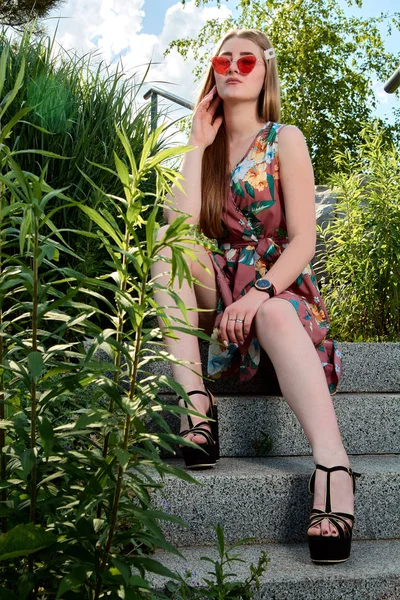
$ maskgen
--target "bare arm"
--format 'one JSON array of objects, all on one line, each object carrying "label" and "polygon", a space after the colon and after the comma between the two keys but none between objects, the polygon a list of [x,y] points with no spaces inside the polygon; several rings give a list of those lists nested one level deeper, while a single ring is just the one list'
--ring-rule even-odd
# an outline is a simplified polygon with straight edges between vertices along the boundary
[{"label": "bare arm", "polygon": [[[202,162],[204,151],[214,140],[222,121],[222,116],[218,117],[213,121],[215,112],[220,102],[220,97],[216,93],[215,86],[201,101],[198,105],[193,116],[191,133],[187,144],[196,148],[185,154],[180,172],[184,178],[182,185],[185,192],[184,194],[175,185],[172,189],[174,194],[172,198],[168,196],[173,202],[176,208],[191,215],[191,217],[187,219],[187,223],[192,224],[198,223],[200,217],[201,203],[201,182]],[[169,224],[179,215],[173,209],[165,208],[162,215]]]},{"label": "bare arm", "polygon": [[[302,133],[297,127],[287,126],[279,133],[279,159],[280,179],[284,198],[286,219],[288,231],[289,243],[265,277],[273,283],[278,294],[285,290],[293,283],[313,257],[315,253],[316,237],[316,222],[314,180],[313,171],[307,147]],[[265,293],[254,290],[254,293],[260,294]]]},{"label": "bare arm", "polygon": [[[185,221],[190,224],[195,224],[199,221],[201,205],[201,180],[202,160],[205,148],[198,146],[186,153],[183,160],[180,172],[184,179],[181,183],[185,193],[184,193],[175,186],[171,189],[174,193],[173,197],[167,196],[168,199],[173,201],[174,205],[180,210],[193,215]],[[162,213],[167,223],[170,223],[179,215],[172,209],[166,207]],[[189,138],[188,145],[195,146],[195,142]]]}]

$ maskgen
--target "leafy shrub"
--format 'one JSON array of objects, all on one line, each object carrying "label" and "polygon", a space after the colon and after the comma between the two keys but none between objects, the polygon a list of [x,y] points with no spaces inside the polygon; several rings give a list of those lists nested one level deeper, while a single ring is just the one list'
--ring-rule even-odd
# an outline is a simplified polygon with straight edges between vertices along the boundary
[{"label": "leafy shrub", "polygon": [[365,341],[400,341],[400,153],[395,144],[385,141],[383,133],[377,124],[364,126],[361,133],[362,141],[359,145],[357,157],[353,160],[348,153],[337,153],[335,157],[337,171],[328,182],[338,196],[332,219],[324,232],[320,226],[318,230],[325,245],[325,268],[328,279],[321,286],[321,291],[331,318],[331,334],[337,339],[350,342]]},{"label": "leafy shrub", "polygon": [[[196,238],[184,214],[171,224],[161,241],[157,241],[158,217],[165,195],[181,176],[165,164],[188,148],[160,149],[163,126],[148,135],[146,126],[138,161],[125,128],[114,127],[124,153],[123,159],[114,152],[115,171],[104,165],[96,165],[97,171],[106,170],[119,180],[124,196],[105,193],[82,169],[82,176],[107,202],[107,208],[96,209],[65,194],[67,187],[55,189],[46,182],[49,162],[36,174],[22,168],[17,160],[32,150],[11,150],[5,140],[14,141],[14,128],[32,110],[28,105],[6,119],[24,80],[26,64],[23,56],[13,86],[4,96],[0,108],[3,127],[0,132],[0,579],[0,598],[40,600],[46,598],[96,600],[101,597],[143,599],[168,598],[161,591],[153,590],[148,580],[149,571],[180,581],[179,577],[150,555],[159,547],[182,556],[165,538],[159,523],[164,519],[183,524],[179,518],[152,507],[152,491],[162,488],[166,473],[193,483],[197,482],[186,472],[160,460],[160,447],[173,452],[176,444],[195,445],[173,434],[160,412],[187,413],[188,409],[164,404],[159,395],[159,387],[169,387],[190,402],[182,387],[170,378],[155,376],[147,371],[148,362],[169,360],[184,364],[158,348],[161,337],[159,327],[146,327],[146,319],[162,316],[167,335],[175,335],[167,317],[153,299],[153,288],[160,285],[151,279],[150,268],[164,247],[171,248],[172,278],[190,277],[185,258]],[[108,256],[102,275],[90,277],[80,269],[84,259],[65,238],[54,219],[68,207],[84,214],[97,226],[91,231],[67,230],[76,237],[84,236],[104,248]],[[10,70],[9,46],[3,46],[0,62],[0,97],[4,92],[6,72]],[[112,358],[111,377],[106,375],[111,366],[95,357],[100,347]],[[36,148],[35,156],[62,160],[63,156]],[[194,331],[183,318],[179,329],[209,339],[203,333]],[[148,432],[145,424],[152,420],[160,425],[160,433]],[[142,191],[149,178],[154,177],[156,193]],[[109,326],[103,328],[95,322],[99,313]],[[74,257],[77,267],[70,267],[64,256]],[[143,240],[136,234],[139,227],[144,233]]]},{"label": "leafy shrub", "polygon": [[[108,211],[100,213],[64,194],[65,189],[53,189],[45,182],[46,168],[38,175],[22,170],[10,148],[4,143],[18,121],[30,110],[27,106],[3,124],[0,134],[0,454],[0,528],[0,595],[10,600],[43,597],[96,599],[108,592],[108,597],[155,597],[145,576],[150,571],[178,578],[149,555],[158,547],[180,554],[166,541],[158,522],[165,519],[180,522],[178,518],[151,507],[151,491],[160,488],[166,472],[194,483],[190,474],[162,462],[158,448],[173,450],[174,443],[192,444],[173,434],[159,414],[162,409],[180,413],[186,410],[164,405],[158,394],[159,386],[169,386],[188,399],[180,385],[165,377],[156,377],[146,372],[147,362],[167,359],[169,354],[145,346],[161,336],[159,330],[144,327],[145,316],[164,312],[153,300],[150,268],[162,248],[169,245],[178,275],[185,271],[185,245],[176,244],[177,240],[185,240],[190,229],[182,216],[171,226],[161,242],[156,242],[157,215],[165,193],[180,176],[163,164],[168,157],[183,152],[184,148],[155,152],[163,128],[144,136],[140,161],[137,165],[125,130],[115,129],[130,168],[115,154],[114,159],[125,197],[107,196],[119,217],[116,221]],[[104,245],[109,255],[109,274],[91,278],[76,269],[60,265],[61,254],[74,255],[80,264],[82,258],[72,250],[52,220],[58,212],[71,205],[95,220],[98,232],[79,232]],[[59,408],[91,384],[102,394],[92,406],[78,408],[76,415],[62,415]],[[25,63],[23,59],[14,86],[0,106],[1,119],[15,98],[24,77]],[[151,173],[155,176],[157,193],[145,207],[140,184]],[[104,347],[113,358],[112,377],[104,375],[111,367],[94,358],[97,348]],[[3,49],[0,62],[0,96],[2,92],[9,53]],[[148,433],[143,423],[155,418],[161,426],[160,434]],[[110,325],[105,329],[98,326],[93,318],[100,310]],[[145,227],[146,239],[140,242],[135,233],[139,223]],[[83,289],[96,305],[77,300],[78,293]],[[87,353],[83,343],[86,338],[93,340]],[[74,332],[74,342],[66,340],[67,331]],[[103,296],[106,289],[113,297],[113,303]]]},{"label": "leafy shrub", "polygon": [[182,575],[179,582],[171,581],[166,584],[164,590],[172,600],[203,600],[207,599],[230,600],[249,600],[254,597],[254,592],[260,589],[260,577],[265,571],[270,560],[267,556],[265,551],[261,552],[257,565],[249,565],[250,575],[242,582],[237,580],[237,576],[231,572],[226,572],[227,566],[231,571],[233,563],[244,562],[240,555],[232,551],[254,539],[252,538],[245,538],[233,544],[226,548],[223,529],[218,523],[215,528],[217,539],[218,560],[213,560],[208,557],[201,557],[201,560],[211,563],[215,570],[207,572],[210,576],[199,581],[196,572],[187,568],[183,578]]}]

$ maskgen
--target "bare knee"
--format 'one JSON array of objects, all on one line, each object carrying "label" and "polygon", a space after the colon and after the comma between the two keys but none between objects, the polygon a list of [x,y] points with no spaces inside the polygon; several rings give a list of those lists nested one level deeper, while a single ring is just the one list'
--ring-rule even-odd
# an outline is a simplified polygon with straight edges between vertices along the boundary
[{"label": "bare knee", "polygon": [[293,326],[293,316],[297,316],[296,310],[288,301],[281,298],[271,298],[261,305],[256,314],[255,318],[256,338],[257,336],[257,329],[262,328],[263,332],[268,332],[272,335],[275,335]]}]

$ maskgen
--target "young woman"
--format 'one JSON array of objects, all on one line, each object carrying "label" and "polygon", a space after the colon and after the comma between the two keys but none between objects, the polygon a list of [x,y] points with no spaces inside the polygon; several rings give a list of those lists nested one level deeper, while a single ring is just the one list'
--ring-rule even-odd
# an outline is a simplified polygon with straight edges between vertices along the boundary
[{"label": "young woman", "polygon": [[[341,356],[337,341],[327,338],[329,320],[310,262],[315,252],[316,237],[315,204],[313,171],[304,137],[297,127],[280,125],[280,94],[275,53],[267,36],[257,30],[236,30],[223,38],[211,63],[194,112],[189,143],[196,148],[185,155],[181,171],[186,195],[175,189],[174,206],[190,215],[189,223],[198,224],[205,235],[218,241],[219,252],[208,252],[200,245],[196,248],[198,260],[190,262],[191,273],[200,282],[191,289],[186,283],[178,292],[186,306],[212,310],[208,312],[190,312],[192,323],[213,335],[209,351],[208,374],[216,379],[239,370],[241,382],[248,380],[257,372],[261,346],[271,359],[283,394],[299,421],[311,445],[316,468],[310,481],[310,490],[315,496],[307,534],[312,560],[319,562],[339,562],[349,558],[353,523],[355,477],[341,439],[331,397],[336,391],[341,372]],[[198,342],[195,336],[181,334],[178,341],[165,340],[171,353],[177,358],[198,363],[194,371],[172,364],[174,378],[181,383],[199,413],[212,417],[214,399],[203,383]],[[216,431],[208,420],[184,417],[180,434],[207,451],[183,447],[186,467],[213,466],[216,461]],[[166,261],[155,264],[152,275],[161,283],[167,282]],[[155,299],[163,306],[170,304],[170,296],[159,290]],[[176,307],[169,307],[169,317],[183,317]],[[169,224],[178,214],[166,209],[165,218]]]}]

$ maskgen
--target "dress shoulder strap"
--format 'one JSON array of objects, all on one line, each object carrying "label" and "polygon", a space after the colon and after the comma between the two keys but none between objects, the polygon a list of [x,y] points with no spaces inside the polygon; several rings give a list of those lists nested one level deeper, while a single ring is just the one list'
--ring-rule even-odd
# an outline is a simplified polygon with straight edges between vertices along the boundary
[{"label": "dress shoulder strap", "polygon": [[267,142],[269,143],[273,143],[278,141],[279,133],[283,128],[287,126],[286,124],[283,124],[275,122],[271,122],[269,126],[268,126],[266,130],[266,134]]}]

